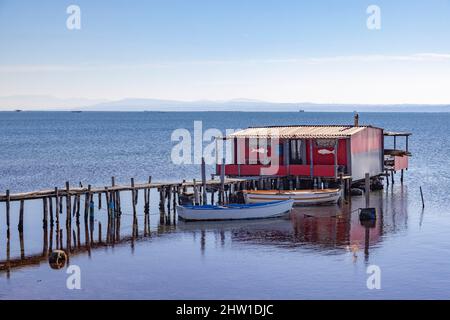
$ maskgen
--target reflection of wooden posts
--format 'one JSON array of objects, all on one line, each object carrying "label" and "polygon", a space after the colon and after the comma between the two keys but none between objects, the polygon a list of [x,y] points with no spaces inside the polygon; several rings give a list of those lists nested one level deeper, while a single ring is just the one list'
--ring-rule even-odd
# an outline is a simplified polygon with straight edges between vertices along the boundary
[{"label": "reflection of wooden posts", "polygon": [[73,244],[73,248],[77,248],[77,236],[74,229],[73,231],[72,229]]},{"label": "reflection of wooden posts", "polygon": [[365,226],[365,244],[364,248],[365,258],[367,260],[369,256],[370,237],[370,228],[369,226]]},{"label": "reflection of wooden posts", "polygon": [[48,230],[45,226],[43,229],[43,253],[42,251],[43,256],[47,256],[48,254]]},{"label": "reflection of wooden posts", "polygon": [[365,202],[366,208],[368,208],[370,203],[370,175],[371,174],[367,173],[365,175]]},{"label": "reflection of wooden posts", "polygon": [[20,202],[19,217],[19,222],[18,227],[19,235],[20,247],[21,255],[21,259],[24,259],[25,257],[24,244],[23,227],[24,209],[24,200],[21,200]]},{"label": "reflection of wooden posts", "polygon": [[98,242],[101,243],[102,243],[102,226],[100,220],[98,223]]},{"label": "reflection of wooden posts", "polygon": [[24,241],[23,229],[21,230],[19,230],[19,234],[20,248],[20,253],[22,261],[24,259],[25,259]]}]

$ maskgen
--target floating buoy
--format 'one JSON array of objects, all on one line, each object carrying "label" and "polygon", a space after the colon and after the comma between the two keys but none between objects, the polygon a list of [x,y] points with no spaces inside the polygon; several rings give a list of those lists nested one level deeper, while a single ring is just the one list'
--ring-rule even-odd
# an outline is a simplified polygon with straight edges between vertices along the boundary
[{"label": "floating buoy", "polygon": [[67,261],[67,254],[62,250],[53,250],[49,256],[49,264],[51,268],[56,270],[60,269],[64,267]]}]

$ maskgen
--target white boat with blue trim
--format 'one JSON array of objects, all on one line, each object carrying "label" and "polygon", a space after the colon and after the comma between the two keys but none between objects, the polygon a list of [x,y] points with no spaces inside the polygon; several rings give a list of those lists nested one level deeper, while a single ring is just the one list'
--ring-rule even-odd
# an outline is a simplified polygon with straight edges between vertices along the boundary
[{"label": "white boat with blue trim", "polygon": [[262,219],[280,217],[286,215],[291,211],[294,201],[292,200],[287,200],[283,201],[277,201],[253,204],[238,204],[216,205],[195,205],[177,206],[177,211],[179,218],[188,221],[209,221],[232,220]]}]

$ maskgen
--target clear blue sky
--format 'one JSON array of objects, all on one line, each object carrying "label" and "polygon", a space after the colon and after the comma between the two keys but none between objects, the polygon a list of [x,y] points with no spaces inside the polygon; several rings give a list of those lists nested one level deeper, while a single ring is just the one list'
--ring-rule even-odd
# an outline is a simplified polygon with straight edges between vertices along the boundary
[{"label": "clear blue sky", "polygon": [[[42,1],[24,0],[0,0],[0,96],[33,94],[51,95],[63,98],[77,97],[103,99],[120,99],[125,97],[179,99],[184,100],[249,98],[276,101],[302,101],[352,103],[414,103],[450,103],[450,94],[447,88],[450,81],[450,0],[415,1],[411,0],[382,1],[330,0],[307,1],[295,0],[176,0],[145,1],[105,0]],[[71,3],[81,7],[81,30],[71,31],[66,28],[66,9]],[[368,30],[366,8],[373,3],[381,8],[381,30]]]}]

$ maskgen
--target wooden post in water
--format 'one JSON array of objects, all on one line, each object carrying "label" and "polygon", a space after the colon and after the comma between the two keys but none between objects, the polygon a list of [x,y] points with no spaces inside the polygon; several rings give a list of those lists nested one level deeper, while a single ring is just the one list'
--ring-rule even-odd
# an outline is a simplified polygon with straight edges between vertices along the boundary
[{"label": "wooden post in water", "polygon": [[187,192],[186,181],[184,178],[182,182],[183,188],[183,193],[186,193]]},{"label": "wooden post in water", "polygon": [[422,208],[425,208],[424,200],[422,188],[420,185],[420,191],[422,203]]},{"label": "wooden post in water", "polygon": [[220,176],[220,201],[222,205],[225,201],[225,193],[224,195],[225,187],[225,158],[222,158],[222,162]]},{"label": "wooden post in water", "polygon": [[[114,206],[113,210],[115,211],[117,210],[116,193],[115,191],[112,191],[111,196],[111,201],[114,205]],[[115,178],[113,175],[111,178],[111,185],[114,190],[115,184]]]},{"label": "wooden post in water", "polygon": [[102,198],[101,193],[102,192],[98,193],[98,209],[100,210],[102,207]]},{"label": "wooden post in water", "polygon": [[80,217],[80,195],[76,195],[75,197],[76,201],[76,209],[77,207],[76,214],[76,224],[79,225],[80,223],[79,219]]},{"label": "wooden post in water", "polygon": [[52,197],[51,197],[48,198],[49,203],[49,207],[50,219],[50,224],[52,228],[54,225],[53,207],[53,205]]},{"label": "wooden post in water", "polygon": [[386,179],[386,186],[389,187],[389,171],[386,171],[385,175]]},{"label": "wooden post in water", "polygon": [[206,166],[204,157],[202,157],[201,169],[201,173],[203,193],[203,205],[206,205],[207,203],[206,183]]},{"label": "wooden post in water", "polygon": [[[59,236],[60,224],[59,220],[60,212],[59,213],[60,203],[59,192],[57,187],[55,187],[55,207],[56,225],[57,225],[56,230],[57,239],[58,239]],[[59,244],[57,240],[57,245],[58,247],[58,243]]]},{"label": "wooden post in water", "polygon": [[48,228],[48,222],[47,224],[48,218],[48,209],[47,204],[48,206],[47,198],[44,197],[43,200],[43,228],[46,229]]},{"label": "wooden post in water", "polygon": [[90,204],[90,199],[91,195],[90,193],[91,189],[91,185],[88,185],[88,191],[89,192],[85,193],[84,214],[84,219],[85,223],[87,223],[89,214]]},{"label": "wooden post in water", "polygon": [[196,182],[196,179],[193,179],[193,185],[194,201],[194,205],[195,205],[199,204],[198,193]]},{"label": "wooden post in water", "polygon": [[137,219],[136,203],[135,190],[135,185],[134,178],[131,178],[132,197],[133,216],[135,220],[136,219]]},{"label": "wooden post in water", "polygon": [[62,214],[63,212],[63,198],[61,195],[59,198],[59,213]]},{"label": "wooden post in water", "polygon": [[[66,224],[68,227],[71,223],[71,205],[70,186],[68,180],[66,183]],[[70,236],[70,232],[68,236],[69,238]]]},{"label": "wooden post in water", "polygon": [[21,200],[20,202],[19,217],[18,230],[19,232],[23,232],[23,227],[24,211],[24,200]]},{"label": "wooden post in water", "polygon": [[[9,235],[10,223],[10,190],[6,190],[6,220],[8,233]],[[9,236],[8,237],[9,239]]]},{"label": "wooden post in water", "polygon": [[365,196],[366,208],[368,208],[370,203],[370,175],[371,174],[367,173],[365,175]]}]

